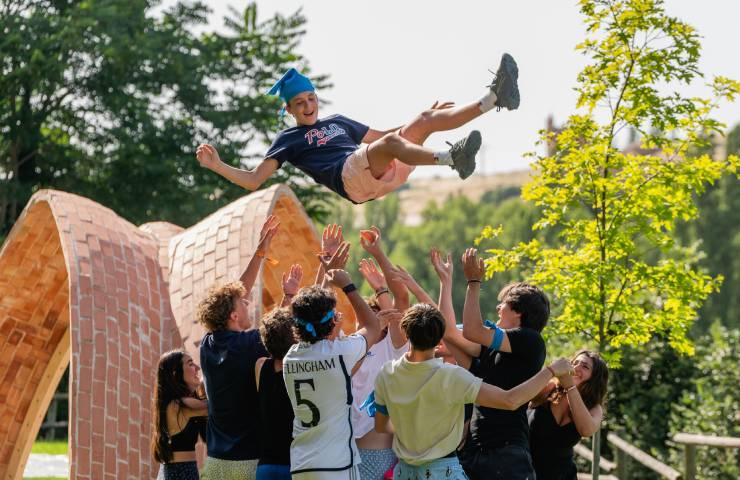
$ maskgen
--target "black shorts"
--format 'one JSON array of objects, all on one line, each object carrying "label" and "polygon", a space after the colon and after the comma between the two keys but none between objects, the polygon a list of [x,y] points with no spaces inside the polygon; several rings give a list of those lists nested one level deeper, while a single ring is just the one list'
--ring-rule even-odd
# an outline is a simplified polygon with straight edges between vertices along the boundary
[{"label": "black shorts", "polygon": [[463,451],[460,457],[461,464],[471,480],[535,480],[535,474],[529,449],[516,445],[509,445],[490,450],[485,450],[469,445]]}]

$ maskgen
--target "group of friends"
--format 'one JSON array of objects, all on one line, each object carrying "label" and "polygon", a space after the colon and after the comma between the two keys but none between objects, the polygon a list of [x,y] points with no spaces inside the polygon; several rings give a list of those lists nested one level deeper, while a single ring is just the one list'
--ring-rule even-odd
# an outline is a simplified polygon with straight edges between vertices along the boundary
[{"label": "group of friends", "polygon": [[[549,319],[550,303],[542,289],[524,282],[511,283],[498,292],[497,323],[482,319],[479,302],[485,268],[474,247],[466,250],[461,259],[467,289],[460,330],[452,303],[453,259],[432,249],[429,262],[441,282],[436,302],[404,268],[392,265],[383,250],[380,229],[361,230],[359,244],[371,258],[360,260],[359,272],[376,293],[363,299],[347,270],[350,244],[343,237],[341,225],[330,225],[323,231],[319,270],[312,285],[301,288],[304,266],[293,264],[282,276],[282,303],[262,317],[256,329],[248,312],[250,294],[280,223],[270,216],[261,229],[260,242],[240,280],[211,288],[197,308],[197,318],[207,331],[200,344],[200,368],[183,349],[165,353],[159,360],[154,408],[152,450],[166,480],[221,479],[287,480],[380,479],[576,479],[573,446],[598,430],[603,417],[608,375],[606,363],[595,352],[578,351],[570,361],[561,358],[545,366],[546,346],[541,334]],[[352,334],[337,308],[337,294],[346,296],[357,321]],[[207,454],[201,471],[197,467],[195,445],[200,436],[207,444]]]},{"label": "group of friends", "polygon": [[[154,408],[152,450],[166,480],[220,479],[319,480],[538,479],[576,479],[573,446],[599,429],[603,417],[608,375],[606,363],[595,352],[578,351],[570,361],[561,358],[545,366],[546,346],[541,334],[550,316],[550,303],[542,289],[524,282],[509,284],[499,292],[496,324],[482,318],[479,300],[484,274],[483,262],[472,247],[462,254],[462,267],[467,286],[460,331],[452,302],[453,264],[451,257],[432,249],[429,262],[441,281],[436,302],[404,268],[393,266],[382,249],[381,232],[375,227],[360,232],[359,244],[372,258],[361,260],[358,270],[376,293],[363,299],[346,269],[350,245],[343,237],[341,225],[329,225],[322,234],[321,264],[312,286],[302,287],[304,265],[293,265],[282,275],[282,303],[262,317],[256,329],[248,312],[249,297],[280,223],[271,216],[262,227],[259,245],[239,281],[213,287],[198,306],[197,318],[207,331],[200,344],[200,367],[183,349],[165,353],[159,361]],[[319,99],[310,78],[291,68],[267,94],[279,96],[296,124],[280,132],[259,164],[252,170],[234,168],[222,160],[213,144],[201,144],[195,152],[200,165],[251,191],[258,188],[287,161],[352,204],[380,198],[403,185],[414,168],[421,165],[449,165],[463,180],[474,172],[482,135],[474,130],[447,150],[435,151],[422,146],[431,133],[456,129],[487,112],[519,108],[518,64],[505,53],[487,91],[479,100],[459,107],[450,102],[436,103],[403,126],[380,131],[338,114],[319,120]],[[353,310],[356,326],[343,322],[336,295],[345,295]],[[207,456],[199,473],[195,449],[199,437],[206,441]]]}]

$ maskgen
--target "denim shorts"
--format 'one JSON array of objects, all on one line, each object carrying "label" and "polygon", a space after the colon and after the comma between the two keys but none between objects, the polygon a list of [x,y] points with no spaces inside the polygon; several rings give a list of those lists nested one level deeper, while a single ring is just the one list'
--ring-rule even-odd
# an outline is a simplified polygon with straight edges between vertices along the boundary
[{"label": "denim shorts", "polygon": [[394,470],[394,480],[469,480],[456,456],[441,458],[418,466],[408,465],[400,459]]}]

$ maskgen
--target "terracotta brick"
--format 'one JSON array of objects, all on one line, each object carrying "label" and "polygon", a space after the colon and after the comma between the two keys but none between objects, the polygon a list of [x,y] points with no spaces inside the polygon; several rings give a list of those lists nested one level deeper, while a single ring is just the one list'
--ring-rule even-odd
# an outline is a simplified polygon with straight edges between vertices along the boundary
[{"label": "terracotta brick", "polygon": [[[270,212],[279,216],[285,231],[299,232],[300,241],[276,240],[270,255],[282,262],[276,267],[265,267],[251,297],[262,296],[250,309],[257,316],[280,296],[279,279],[284,268],[294,262],[303,262],[307,277],[312,277],[318,265],[312,254],[319,249],[318,235],[293,194],[285,186],[274,186],[235,201],[188,230],[159,221],[136,227],[109,210],[83,197],[47,189],[34,194],[0,251],[0,380],[0,433],[0,446],[0,477],[17,476],[29,452],[13,453],[12,444],[31,445],[26,440],[37,435],[26,426],[25,417],[43,415],[44,406],[34,408],[30,398],[52,394],[65,365],[54,363],[52,378],[44,377],[44,362],[62,362],[51,352],[65,348],[63,342],[68,330],[71,341],[72,373],[70,385],[71,410],[71,475],[76,478],[152,478],[157,472],[149,453],[152,383],[159,354],[183,343],[195,358],[203,329],[194,319],[195,307],[212,283],[232,280],[241,273],[258,240],[260,226]],[[69,255],[69,263],[63,255],[62,244]],[[338,307],[346,311],[346,301]]]}]

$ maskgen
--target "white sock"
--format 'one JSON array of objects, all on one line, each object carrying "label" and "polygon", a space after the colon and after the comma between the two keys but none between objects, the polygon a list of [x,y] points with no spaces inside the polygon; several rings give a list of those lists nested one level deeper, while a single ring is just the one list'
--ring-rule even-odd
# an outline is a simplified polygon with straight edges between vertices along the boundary
[{"label": "white sock", "polygon": [[479,107],[482,113],[485,113],[495,108],[495,104],[497,97],[495,93],[495,92],[491,91],[479,100]]},{"label": "white sock", "polygon": [[437,165],[449,165],[449,166],[453,165],[453,160],[449,151],[444,151],[440,152],[436,152],[434,155]]}]

